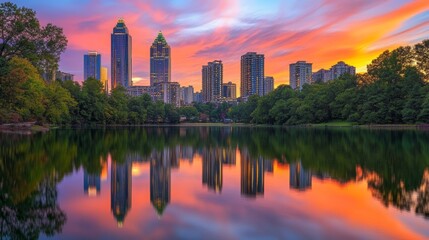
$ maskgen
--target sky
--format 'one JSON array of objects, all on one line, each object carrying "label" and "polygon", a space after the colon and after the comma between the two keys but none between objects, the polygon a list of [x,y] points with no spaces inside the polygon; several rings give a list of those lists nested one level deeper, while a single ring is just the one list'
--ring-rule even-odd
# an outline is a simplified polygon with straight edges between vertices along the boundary
[{"label": "sky", "polygon": [[274,76],[276,86],[289,83],[289,64],[301,60],[313,63],[313,72],[323,68],[327,68],[340,61],[356,66],[358,72],[366,72],[366,66],[383,51],[403,45],[410,45],[429,38],[429,0],[423,0],[221,0],[54,0],[13,0],[17,5],[31,8],[35,11],[42,24],[52,23],[63,28],[69,42],[66,52],[62,56],[59,70],[74,74],[77,81],[83,81],[83,55],[90,50],[99,51],[102,56],[102,65],[108,67],[110,73],[110,35],[119,18],[123,18],[133,39],[133,85],[149,85],[149,47],[161,30],[172,50],[172,81],[179,82],[182,86],[193,85],[197,92],[201,89],[201,67],[208,62],[215,60],[222,60],[224,64],[224,82],[233,81],[239,88],[240,76],[240,57],[247,52],[256,52],[265,54],[265,76]]}]

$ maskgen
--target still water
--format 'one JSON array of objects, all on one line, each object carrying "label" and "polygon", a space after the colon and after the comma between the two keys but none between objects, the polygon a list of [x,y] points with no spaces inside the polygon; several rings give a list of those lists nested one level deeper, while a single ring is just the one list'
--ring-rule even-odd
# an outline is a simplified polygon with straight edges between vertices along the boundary
[{"label": "still water", "polygon": [[351,129],[289,129],[232,127],[155,127],[87,130],[59,130],[28,136],[0,134],[0,238],[13,239],[29,238],[80,239],[310,239],[429,239],[429,132],[403,131],[383,131]]}]

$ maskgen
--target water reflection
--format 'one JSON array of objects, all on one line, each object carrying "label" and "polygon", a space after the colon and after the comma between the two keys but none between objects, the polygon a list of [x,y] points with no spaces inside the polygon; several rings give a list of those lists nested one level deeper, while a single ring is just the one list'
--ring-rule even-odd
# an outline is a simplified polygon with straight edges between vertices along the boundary
[{"label": "water reflection", "polygon": [[[102,192],[109,189],[101,183],[110,177],[110,211],[118,227],[127,227],[127,217],[132,213],[133,185],[147,184],[149,188],[146,200],[139,200],[138,205],[142,205],[142,201],[148,201],[153,207],[153,211],[160,218],[176,206],[173,200],[177,197],[172,190],[172,174],[177,173],[190,177],[198,170],[198,183],[205,191],[201,192],[193,187],[177,189],[180,194],[194,196],[197,206],[202,200],[197,197],[203,194],[231,196],[231,188],[245,201],[249,199],[259,205],[263,204],[265,196],[273,192],[274,186],[289,186],[290,192],[283,192],[284,196],[291,194],[301,194],[317,190],[317,181],[328,185],[333,183],[340,185],[365,183],[373,198],[384,205],[429,218],[429,136],[428,132],[396,131],[335,130],[296,129],[287,130],[264,128],[202,128],[154,128],[99,130],[61,130],[30,136],[0,135],[0,216],[1,236],[12,238],[51,236],[61,233],[67,222],[67,215],[58,199],[57,185],[82,170],[84,196],[103,201]],[[150,181],[133,182],[133,164],[141,164]],[[286,171],[278,172],[279,166],[288,170],[287,180],[282,183],[268,183],[269,177],[276,177]],[[237,178],[225,177],[237,173]],[[274,210],[267,210],[266,214],[274,214]],[[82,195],[82,186],[80,182],[79,188]],[[197,165],[198,169],[188,167]]]}]

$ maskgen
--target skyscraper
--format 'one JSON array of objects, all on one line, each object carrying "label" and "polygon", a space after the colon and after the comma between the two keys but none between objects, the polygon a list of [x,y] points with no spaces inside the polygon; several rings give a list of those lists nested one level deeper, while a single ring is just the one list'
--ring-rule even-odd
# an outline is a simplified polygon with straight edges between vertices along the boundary
[{"label": "skyscraper", "polygon": [[236,84],[235,84],[231,82],[227,82],[229,83],[222,84],[222,97],[226,99],[231,100],[236,99]]},{"label": "skyscraper", "polygon": [[150,85],[153,86],[159,83],[167,82],[171,82],[171,50],[162,33],[163,32],[159,32],[150,49]]},{"label": "skyscraper", "polygon": [[214,102],[218,100],[221,96],[222,92],[221,87],[223,83],[223,64],[221,60],[215,60],[202,67],[202,94],[204,102]]},{"label": "skyscraper", "polygon": [[128,30],[123,20],[119,19],[111,35],[111,89],[113,89],[120,85],[127,87],[132,86],[132,38],[129,34]]},{"label": "skyscraper", "polygon": [[193,101],[194,90],[193,86],[189,86],[187,87],[181,87],[181,102],[185,105],[190,105],[194,100]]},{"label": "skyscraper", "polygon": [[311,80],[314,82],[327,82],[333,80],[334,80],[345,74],[355,75],[356,73],[356,68],[353,66],[347,65],[345,62],[341,61],[336,64],[332,66],[329,70],[322,69],[312,74],[313,79]]},{"label": "skyscraper", "polygon": [[171,183],[171,166],[170,160],[168,154],[164,151],[161,153],[154,153],[151,160],[150,165],[150,199],[152,204],[156,210],[157,214],[161,216],[166,208],[170,201]]},{"label": "skyscraper", "polygon": [[290,85],[293,89],[297,89],[301,90],[304,84],[311,84],[312,82],[312,63],[308,63],[304,61],[298,61],[297,63],[291,64],[290,65]]},{"label": "skyscraper", "polygon": [[100,80],[101,74],[101,55],[97,53],[99,52],[93,51],[91,51],[84,55],[84,81],[85,81],[89,78],[94,78],[98,80]]},{"label": "skyscraper", "polygon": [[274,78],[270,76],[266,76],[268,77],[265,77],[264,82],[264,96],[267,95],[274,90]]},{"label": "skyscraper", "polygon": [[241,97],[246,97],[252,95],[256,95],[263,96],[264,68],[264,59],[265,59],[263,54],[258,54],[255,52],[249,52],[242,56],[241,57]]},{"label": "skyscraper", "polygon": [[202,181],[203,185],[207,185],[209,189],[211,189],[217,192],[221,192],[222,188],[223,181],[222,170],[222,160],[220,157],[221,149],[208,149],[204,148],[202,156]]},{"label": "skyscraper", "polygon": [[99,174],[89,174],[85,169],[84,172],[84,191],[86,195],[91,196],[97,196],[100,194],[101,184],[101,178]]}]

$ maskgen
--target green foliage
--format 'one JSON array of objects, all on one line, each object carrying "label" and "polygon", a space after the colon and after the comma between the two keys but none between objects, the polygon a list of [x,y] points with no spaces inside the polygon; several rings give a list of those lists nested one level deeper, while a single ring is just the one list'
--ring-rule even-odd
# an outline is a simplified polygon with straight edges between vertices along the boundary
[{"label": "green foliage", "polygon": [[24,7],[19,7],[15,4],[10,2],[0,3],[0,30],[1,34],[0,39],[2,39],[0,46],[0,57],[9,60],[14,57],[18,57],[28,59],[36,68],[41,73],[46,73],[50,76],[58,67],[58,63],[60,59],[60,54],[65,51],[67,44],[67,40],[63,33],[62,29],[51,24],[41,27],[39,21],[36,17],[36,13],[32,10]]}]

